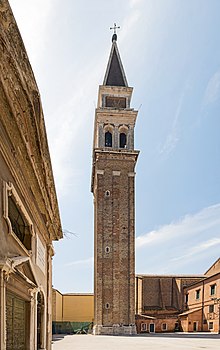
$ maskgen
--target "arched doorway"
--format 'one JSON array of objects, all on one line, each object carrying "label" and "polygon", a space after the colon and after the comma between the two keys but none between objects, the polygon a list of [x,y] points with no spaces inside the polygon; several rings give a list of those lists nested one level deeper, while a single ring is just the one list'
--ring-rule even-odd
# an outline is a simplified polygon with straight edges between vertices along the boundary
[{"label": "arched doorway", "polygon": [[44,297],[42,292],[38,292],[37,297],[37,350],[45,348],[44,347],[44,310],[45,306],[44,301]]}]

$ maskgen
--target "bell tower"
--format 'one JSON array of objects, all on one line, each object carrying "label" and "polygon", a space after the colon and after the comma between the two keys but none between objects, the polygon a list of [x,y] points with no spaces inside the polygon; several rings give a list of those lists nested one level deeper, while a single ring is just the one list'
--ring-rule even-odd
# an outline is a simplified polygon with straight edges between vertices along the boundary
[{"label": "bell tower", "polygon": [[95,113],[92,181],[91,189],[94,196],[94,283],[95,305],[94,334],[136,334],[135,319],[135,165],[140,151],[134,150],[134,128],[137,115],[137,111],[130,107],[132,92],[133,88],[128,86],[117,45],[117,36],[115,32],[112,38],[112,46],[103,85],[99,86],[98,103]]}]

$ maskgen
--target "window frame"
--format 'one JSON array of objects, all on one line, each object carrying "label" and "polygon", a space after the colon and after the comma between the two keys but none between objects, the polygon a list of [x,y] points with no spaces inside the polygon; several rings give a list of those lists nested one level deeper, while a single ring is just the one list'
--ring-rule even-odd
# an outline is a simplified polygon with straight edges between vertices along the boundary
[{"label": "window frame", "polygon": [[[161,326],[161,330],[163,331],[167,331],[167,323],[162,323]],[[164,327],[165,325],[165,329]]]},{"label": "window frame", "polygon": [[[112,148],[113,146],[113,134],[110,130],[106,130],[105,133],[105,147]],[[109,142],[111,145],[107,145],[108,142],[106,141],[109,141],[107,138],[107,134],[110,135],[111,135],[111,140],[109,140],[112,142]]]},{"label": "window frame", "polygon": [[214,313],[214,304],[210,304],[209,307],[209,313]]},{"label": "window frame", "polygon": [[199,290],[198,288],[195,292],[195,298],[196,300],[200,300],[201,298],[201,287]]},{"label": "window frame", "polygon": [[215,322],[212,321],[208,322],[208,328],[209,330],[213,330],[214,328],[214,323]]},{"label": "window frame", "polygon": [[[127,147],[127,133],[122,131],[121,133],[120,131],[119,138],[119,148],[122,149],[126,149]],[[122,145],[123,143],[123,147]],[[125,139],[122,139],[123,138]]]},{"label": "window frame", "polygon": [[141,323],[141,330],[142,332],[146,332],[147,330],[147,323],[143,323],[145,322]]},{"label": "window frame", "polygon": [[[8,228],[8,234],[14,238],[14,239],[28,256],[31,256],[32,252],[33,243],[32,239],[34,235],[33,224],[33,223],[19,195],[14,186],[11,182],[3,182],[3,216],[6,221]],[[18,209],[23,218],[26,222],[29,228],[30,236],[30,249],[27,249],[17,235],[13,232],[12,225],[9,215],[9,197],[11,197]]]},{"label": "window frame", "polygon": [[211,296],[216,295],[216,283],[215,283],[211,285],[210,286],[210,294]]}]

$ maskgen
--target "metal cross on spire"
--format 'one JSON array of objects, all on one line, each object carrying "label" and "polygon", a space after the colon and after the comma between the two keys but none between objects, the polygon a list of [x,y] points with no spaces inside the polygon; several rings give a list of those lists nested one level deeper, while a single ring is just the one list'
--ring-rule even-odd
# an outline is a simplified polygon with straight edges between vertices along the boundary
[{"label": "metal cross on spire", "polygon": [[110,30],[114,30],[114,33],[112,37],[112,42],[115,41],[117,41],[117,34],[116,33],[117,29],[120,29],[120,26],[117,27],[116,23],[114,23],[114,27],[110,27]]},{"label": "metal cross on spire", "polygon": [[110,27],[110,30],[114,30],[114,34],[116,34],[116,30],[121,28],[120,27],[120,26],[117,27],[116,23],[114,23],[114,27]]}]

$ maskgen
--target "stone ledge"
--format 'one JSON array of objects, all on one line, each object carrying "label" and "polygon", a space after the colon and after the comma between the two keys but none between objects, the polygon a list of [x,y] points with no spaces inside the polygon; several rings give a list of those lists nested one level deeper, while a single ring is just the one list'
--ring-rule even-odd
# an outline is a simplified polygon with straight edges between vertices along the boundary
[{"label": "stone ledge", "polygon": [[93,329],[93,334],[96,335],[135,335],[137,334],[136,325],[126,326],[120,326],[119,324],[111,326],[95,325]]}]

